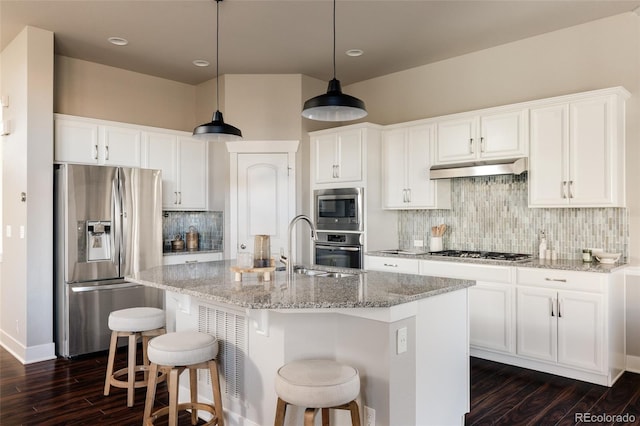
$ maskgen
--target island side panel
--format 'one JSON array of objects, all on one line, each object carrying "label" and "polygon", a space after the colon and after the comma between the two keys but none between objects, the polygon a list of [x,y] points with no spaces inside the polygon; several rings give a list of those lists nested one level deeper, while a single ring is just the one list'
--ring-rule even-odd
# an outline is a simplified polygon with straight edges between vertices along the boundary
[{"label": "island side panel", "polygon": [[470,411],[469,323],[468,314],[468,290],[464,289],[420,300],[416,320],[416,328],[418,332],[416,339],[416,351],[417,355],[416,372],[417,383],[416,390],[416,397],[418,401],[416,415],[416,425],[464,425],[464,414]]}]

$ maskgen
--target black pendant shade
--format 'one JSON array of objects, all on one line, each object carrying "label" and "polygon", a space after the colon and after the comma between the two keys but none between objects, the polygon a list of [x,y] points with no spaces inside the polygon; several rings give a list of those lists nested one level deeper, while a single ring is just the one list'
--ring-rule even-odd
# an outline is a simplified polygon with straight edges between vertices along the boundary
[{"label": "black pendant shade", "polygon": [[317,96],[306,101],[303,108],[302,116],[309,119],[321,121],[347,121],[356,120],[365,117],[367,113],[364,102],[357,98],[342,93],[340,81],[336,79],[336,1],[333,1],[333,79],[329,81],[327,93],[322,95]]},{"label": "black pendant shade", "polygon": [[[242,138],[242,133],[239,129],[229,124],[224,123],[223,114],[217,109],[213,115],[211,122],[200,125],[193,130],[193,136],[197,138],[215,142],[223,142],[237,140]],[[219,3],[223,0],[216,0],[216,106],[218,109],[219,101],[219,18]]]},{"label": "black pendant shade", "polygon": [[317,96],[306,101],[302,112],[302,116],[309,119],[321,121],[349,121],[359,119],[365,117],[367,113],[364,102],[358,98],[342,93],[340,81],[334,78],[328,84],[327,93]]},{"label": "black pendant shade", "polygon": [[214,114],[211,122],[203,124],[195,128],[193,132],[193,136],[200,139],[204,139],[215,142],[222,142],[242,139],[242,132],[237,128],[224,122],[222,113],[217,109]]}]

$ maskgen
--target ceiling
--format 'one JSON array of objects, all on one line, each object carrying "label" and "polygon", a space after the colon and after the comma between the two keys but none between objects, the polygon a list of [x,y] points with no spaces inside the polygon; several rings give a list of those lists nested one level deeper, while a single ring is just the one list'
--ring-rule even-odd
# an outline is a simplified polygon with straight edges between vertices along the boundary
[{"label": "ceiling", "polygon": [[[496,0],[444,0],[338,0],[336,24],[337,77],[345,85],[609,16],[636,10],[640,5],[640,0]],[[216,4],[214,0],[0,0],[0,48],[4,48],[27,24],[55,32],[55,50],[58,54],[191,84],[197,84],[215,77],[215,22]],[[226,0],[220,4],[220,74],[302,74],[326,81],[332,78],[332,0]],[[109,36],[123,37],[129,41],[128,46],[115,46],[106,41]],[[361,49],[365,52],[361,57],[348,57],[344,51],[354,48]],[[191,63],[197,59],[205,59],[212,64],[200,69]]]}]

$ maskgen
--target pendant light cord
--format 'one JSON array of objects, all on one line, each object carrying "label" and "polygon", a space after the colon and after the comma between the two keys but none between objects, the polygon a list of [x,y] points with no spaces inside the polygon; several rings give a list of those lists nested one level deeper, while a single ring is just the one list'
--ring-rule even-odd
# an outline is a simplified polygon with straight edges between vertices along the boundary
[{"label": "pendant light cord", "polygon": [[219,110],[219,36],[220,32],[219,27],[220,29],[219,22],[219,5],[222,0],[216,0],[216,110]]},{"label": "pendant light cord", "polygon": [[336,0],[334,0],[333,3],[333,77],[335,80],[336,76]]}]

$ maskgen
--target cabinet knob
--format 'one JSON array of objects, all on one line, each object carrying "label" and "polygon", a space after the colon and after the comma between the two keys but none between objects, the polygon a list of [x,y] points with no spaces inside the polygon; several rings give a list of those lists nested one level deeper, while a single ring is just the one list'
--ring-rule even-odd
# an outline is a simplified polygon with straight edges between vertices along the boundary
[{"label": "cabinet knob", "polygon": [[240,248],[244,250],[245,248],[246,250],[246,244],[242,243],[240,246]]}]

